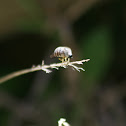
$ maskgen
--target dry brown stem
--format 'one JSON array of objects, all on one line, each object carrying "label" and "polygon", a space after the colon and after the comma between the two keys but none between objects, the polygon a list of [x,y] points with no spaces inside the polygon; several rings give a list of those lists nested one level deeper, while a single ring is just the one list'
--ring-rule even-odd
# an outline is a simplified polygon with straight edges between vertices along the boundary
[{"label": "dry brown stem", "polygon": [[42,65],[38,65],[34,67],[30,68],[17,71],[9,74],[0,78],[0,84],[5,82],[11,79],[21,75],[36,71],[42,70],[46,72],[47,73],[49,73],[53,71],[48,68],[55,69],[57,69],[58,71],[59,67],[67,68],[69,66],[74,67],[72,68],[80,72],[80,70],[86,71],[83,69],[83,68],[75,66],[74,64],[81,64],[81,65],[85,62],[87,62],[91,59],[86,59],[84,60],[71,62],[57,63],[52,64],[48,65],[44,65],[44,61],[42,61]]}]

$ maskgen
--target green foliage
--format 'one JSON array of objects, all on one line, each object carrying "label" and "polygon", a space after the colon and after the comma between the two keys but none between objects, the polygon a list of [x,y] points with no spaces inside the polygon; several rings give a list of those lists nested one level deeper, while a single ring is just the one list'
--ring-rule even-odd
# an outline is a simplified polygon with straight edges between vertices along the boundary
[{"label": "green foliage", "polygon": [[29,32],[40,33],[40,29],[41,31],[45,30],[45,24],[46,20],[44,16],[43,12],[41,8],[41,5],[38,4],[37,1],[33,0],[18,0],[18,2],[21,8],[23,8],[23,9],[25,12],[27,16],[25,18],[25,16],[21,18],[21,19],[16,22],[17,29],[19,29],[21,31],[25,32]]},{"label": "green foliage", "polygon": [[[19,0],[17,1],[22,8],[26,11],[32,14],[31,15],[31,16],[35,16],[36,14],[36,16],[39,15],[40,15],[41,9],[40,5],[38,4],[36,0]],[[41,12],[41,14],[42,14],[42,13]]]},{"label": "green foliage", "polygon": [[82,56],[86,58],[90,58],[91,59],[90,62],[87,63],[85,68],[86,70],[86,72],[84,74],[84,82],[86,82],[86,80],[89,87],[89,84],[94,84],[98,81],[99,81],[103,78],[106,73],[111,62],[112,55],[113,51],[112,44],[112,33],[109,27],[110,26],[98,26],[100,27],[96,27],[85,36],[87,37],[82,37],[81,41],[82,43],[83,41],[81,50],[82,52]]},{"label": "green foliage", "polygon": [[8,118],[10,114],[10,113],[7,109],[1,108],[0,109],[0,126],[7,126],[8,124],[7,125]]}]

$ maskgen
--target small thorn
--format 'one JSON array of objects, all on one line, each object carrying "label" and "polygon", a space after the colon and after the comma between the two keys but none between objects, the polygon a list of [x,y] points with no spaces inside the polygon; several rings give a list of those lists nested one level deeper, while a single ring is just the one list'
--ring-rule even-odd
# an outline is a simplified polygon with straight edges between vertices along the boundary
[{"label": "small thorn", "polygon": [[44,64],[44,60],[42,60],[42,67]]},{"label": "small thorn", "polygon": [[32,65],[32,68],[35,68],[35,65]]}]

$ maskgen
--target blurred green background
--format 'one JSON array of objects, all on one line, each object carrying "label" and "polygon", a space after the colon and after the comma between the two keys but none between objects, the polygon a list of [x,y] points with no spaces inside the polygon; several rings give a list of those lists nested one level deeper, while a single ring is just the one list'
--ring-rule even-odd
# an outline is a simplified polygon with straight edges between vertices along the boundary
[{"label": "blurred green background", "polygon": [[15,71],[32,67],[32,65],[36,65],[41,64],[41,60],[45,60],[45,64],[49,64],[59,62],[58,59],[51,59],[49,57],[57,46],[69,46],[73,52],[73,61],[90,58],[91,60],[82,66],[87,71],[83,72],[72,71],[72,68],[64,69],[62,68],[58,71],[54,69],[52,73],[48,74],[42,71],[31,73],[17,77],[0,85],[0,126],[56,126],[58,120],[62,117],[66,118],[69,123],[73,126],[126,126],[126,0],[46,0],[0,0],[0,55],[1,53],[0,62],[0,77],[1,77]]}]

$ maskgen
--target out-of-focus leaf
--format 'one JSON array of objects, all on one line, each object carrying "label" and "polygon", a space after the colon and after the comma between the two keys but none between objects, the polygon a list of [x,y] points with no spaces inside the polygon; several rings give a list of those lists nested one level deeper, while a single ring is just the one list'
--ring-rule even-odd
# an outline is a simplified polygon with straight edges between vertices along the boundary
[{"label": "out-of-focus leaf", "polygon": [[19,0],[17,1],[22,8],[26,11],[30,13],[34,16],[36,16],[41,15],[42,17],[42,15],[41,10],[42,12],[40,5],[38,1],[34,0]]},{"label": "out-of-focus leaf", "polygon": [[17,29],[24,32],[28,32],[33,33],[31,32],[36,33],[40,33],[40,27],[42,27],[42,23],[43,23],[41,20],[41,24],[39,20],[36,20],[32,19],[34,20],[26,19],[21,19],[23,20],[19,20],[16,25]]},{"label": "out-of-focus leaf", "polygon": [[25,32],[31,31],[36,32],[40,32],[40,28],[41,30],[44,26],[45,28],[45,16],[44,18],[43,13],[40,5],[38,1],[34,0],[30,0],[24,1],[26,0],[18,0],[18,2],[20,6],[28,15],[26,18],[25,16],[20,20],[18,20],[16,24],[18,29],[22,31],[27,31]]},{"label": "out-of-focus leaf", "polygon": [[86,70],[84,78],[84,81],[89,82],[87,83],[93,84],[102,79],[106,73],[108,69],[108,64],[109,66],[111,62],[112,50],[112,36],[111,31],[108,26],[104,26],[100,27],[97,27],[87,34],[88,35],[80,40],[83,42],[82,47],[82,54],[85,58],[89,58],[91,59],[88,63],[84,64],[87,66],[85,68]]},{"label": "out-of-focus leaf", "polygon": [[3,108],[0,108],[0,126],[7,126],[7,121],[10,114],[10,113],[7,109]]}]

